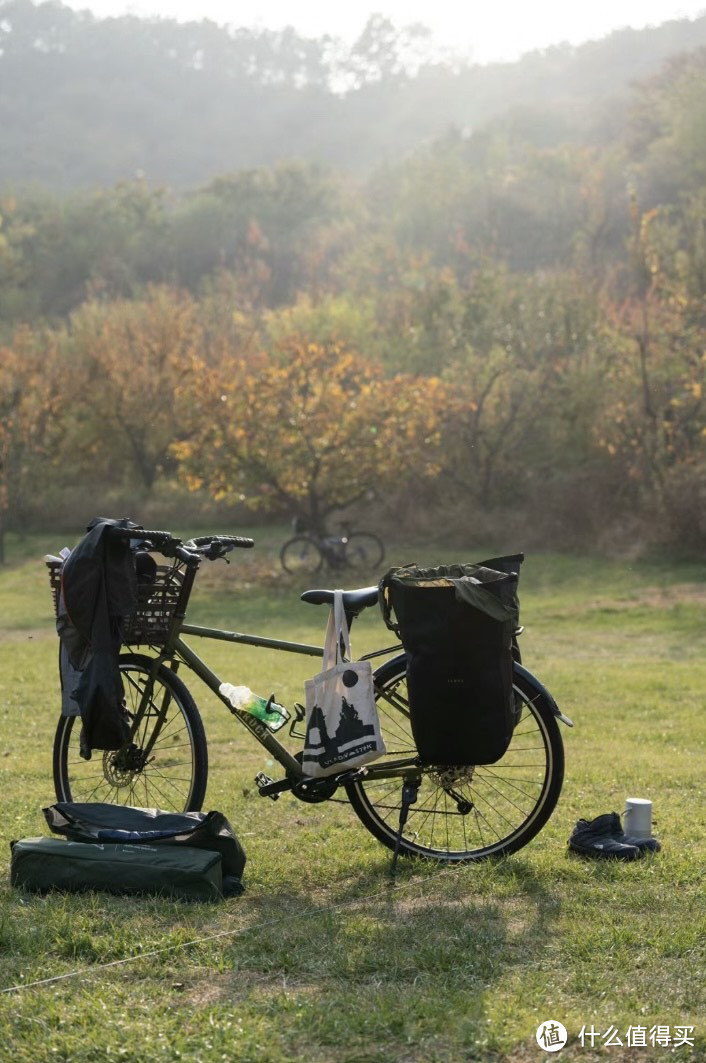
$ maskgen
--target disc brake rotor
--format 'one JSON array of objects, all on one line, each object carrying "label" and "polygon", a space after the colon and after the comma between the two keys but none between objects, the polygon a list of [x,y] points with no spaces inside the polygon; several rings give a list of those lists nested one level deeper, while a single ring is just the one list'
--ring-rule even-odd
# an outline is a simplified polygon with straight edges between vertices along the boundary
[{"label": "disc brake rotor", "polygon": [[119,788],[130,785],[136,775],[140,774],[144,767],[147,759],[146,754],[133,743],[130,747],[115,751],[104,751],[103,756],[103,771],[105,779],[114,787]]}]

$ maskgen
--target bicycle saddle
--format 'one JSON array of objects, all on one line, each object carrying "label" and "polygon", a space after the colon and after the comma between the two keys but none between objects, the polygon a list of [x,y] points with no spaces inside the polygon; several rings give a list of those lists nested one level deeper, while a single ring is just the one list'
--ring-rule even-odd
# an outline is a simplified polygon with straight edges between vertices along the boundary
[{"label": "bicycle saddle", "polygon": [[[350,616],[357,616],[363,609],[378,604],[378,586],[373,586],[354,590],[343,591],[342,596],[345,613]],[[313,604],[332,604],[334,591],[329,589],[312,589],[301,594],[301,600]]]}]

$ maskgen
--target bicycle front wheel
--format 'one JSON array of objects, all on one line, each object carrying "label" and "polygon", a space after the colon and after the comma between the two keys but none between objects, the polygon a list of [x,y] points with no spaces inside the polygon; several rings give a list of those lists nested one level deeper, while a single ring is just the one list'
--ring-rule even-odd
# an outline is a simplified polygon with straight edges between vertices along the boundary
[{"label": "bicycle front wheel", "polygon": [[384,547],[382,541],[372,533],[362,532],[353,532],[348,538],[346,546],[346,562],[352,568],[362,570],[372,570],[377,568],[382,564],[384,557]]},{"label": "bicycle front wheel", "polygon": [[[509,748],[496,764],[465,767],[432,767],[415,764],[416,750],[410,724],[406,679],[406,659],[402,655],[380,667],[375,674],[377,706],[387,754],[369,767],[384,766],[385,761],[411,760],[407,779],[419,781],[416,803],[411,804],[399,847],[400,854],[430,858],[447,863],[473,861],[517,851],[529,842],[547,822],[557,803],[563,782],[564,764],[563,746],[556,719],[545,697],[515,668],[513,683],[520,715]],[[350,802],[364,826],[382,843],[393,850],[397,845],[403,778],[374,779],[363,778],[346,786]]]},{"label": "bicycle front wheel", "polygon": [[188,690],[180,678],[164,664],[159,666],[156,677],[152,679],[153,659],[144,655],[124,654],[119,660],[127,709],[133,729],[132,742],[118,751],[94,751],[90,761],[83,760],[79,751],[81,717],[60,717],[54,741],[53,767],[56,796],[60,802],[101,802],[174,811],[199,811],[205,796],[208,773],[208,759],[205,733],[199,712]]},{"label": "bicycle front wheel", "polygon": [[315,541],[307,536],[296,536],[285,543],[280,552],[280,559],[283,569],[290,574],[313,575],[321,569],[323,562],[323,554]]}]

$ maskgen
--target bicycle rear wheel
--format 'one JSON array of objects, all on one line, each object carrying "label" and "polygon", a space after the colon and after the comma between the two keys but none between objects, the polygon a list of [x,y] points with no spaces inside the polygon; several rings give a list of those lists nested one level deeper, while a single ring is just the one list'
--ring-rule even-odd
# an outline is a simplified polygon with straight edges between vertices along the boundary
[{"label": "bicycle rear wheel", "polygon": [[380,566],[384,558],[384,547],[382,542],[375,534],[364,532],[353,532],[348,538],[346,546],[346,562],[352,568],[362,570],[366,569],[371,570]]},{"label": "bicycle rear wheel", "polygon": [[[380,667],[375,674],[377,705],[387,753],[370,767],[410,758],[410,766],[405,778],[420,781],[416,802],[411,805],[400,843],[400,854],[430,858],[447,863],[473,861],[517,851],[529,842],[547,822],[557,804],[563,780],[564,764],[563,744],[555,716],[541,691],[515,668],[513,682],[521,713],[509,747],[503,758],[495,764],[455,768],[415,765],[416,750],[409,719],[405,656],[400,656]],[[362,823],[381,843],[394,850],[398,837],[403,779],[363,779],[346,785],[349,800]]]},{"label": "bicycle rear wheel", "polygon": [[[161,809],[167,811],[199,811],[205,796],[208,773],[208,759],[205,733],[199,712],[188,690],[180,678],[164,664],[160,665],[156,677],[152,679],[153,659],[144,655],[124,654],[119,661],[127,709],[132,721],[134,731],[130,745],[117,751],[95,751],[90,761],[83,760],[79,754],[80,717],[60,717],[54,743],[53,767],[56,796],[59,801],[100,802]],[[137,715],[146,691],[148,696],[142,715]]]},{"label": "bicycle rear wheel", "polygon": [[285,543],[280,552],[280,559],[283,569],[290,574],[313,575],[321,569],[323,562],[323,554],[315,541],[307,536],[296,536]]}]

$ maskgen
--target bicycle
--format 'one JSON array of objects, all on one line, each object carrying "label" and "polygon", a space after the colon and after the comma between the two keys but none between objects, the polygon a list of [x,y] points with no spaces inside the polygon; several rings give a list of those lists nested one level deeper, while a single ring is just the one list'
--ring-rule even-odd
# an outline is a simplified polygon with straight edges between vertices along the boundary
[{"label": "bicycle", "polygon": [[340,534],[321,537],[312,532],[301,531],[283,544],[280,553],[280,561],[285,572],[294,575],[315,575],[325,564],[330,571],[348,567],[353,569],[373,571],[383,563],[385,551],[382,541],[374,533],[353,530],[349,522],[340,522]]},{"label": "bicycle", "polygon": [[[320,779],[305,776],[300,755],[293,755],[277,737],[275,730],[248,712],[233,707],[221,690],[222,680],[185,641],[184,636],[221,640],[321,658],[323,647],[187,624],[184,617],[200,562],[225,557],[232,549],[253,546],[252,540],[233,536],[206,536],[185,542],[163,531],[118,532],[138,547],[161,553],[169,564],[159,564],[152,583],[138,587],[138,609],[126,622],[122,640],[129,650],[119,657],[132,738],[122,749],[95,754],[89,762],[79,756],[80,717],[60,716],[53,749],[53,776],[58,801],[94,801],[198,811],[204,801],[208,775],[208,750],[203,724],[193,697],[178,671],[184,667],[201,679],[282,769],[283,778],[274,779],[260,771],[255,780],[259,794],[276,800],[287,791],[304,802],[320,803],[343,791],[362,824],[381,843],[398,853],[455,864],[513,852],[527,844],[544,826],[557,804],[563,780],[564,756],[558,720],[571,725],[543,684],[515,659],[513,680],[519,718],[507,754],[494,765],[461,768],[422,766],[412,737],[406,688],[406,659],[400,645],[384,646],[360,659],[388,658],[374,670],[375,695],[387,754],[363,767]],[[344,606],[349,625],[361,612],[378,604],[377,586],[344,591]],[[284,709],[277,730],[288,720],[290,737],[301,740],[304,709],[295,704],[293,714]],[[333,590],[306,590],[300,597],[306,604],[331,605]],[[56,611],[60,588],[61,558],[47,559]],[[135,646],[147,646],[147,652],[135,652]]]}]

